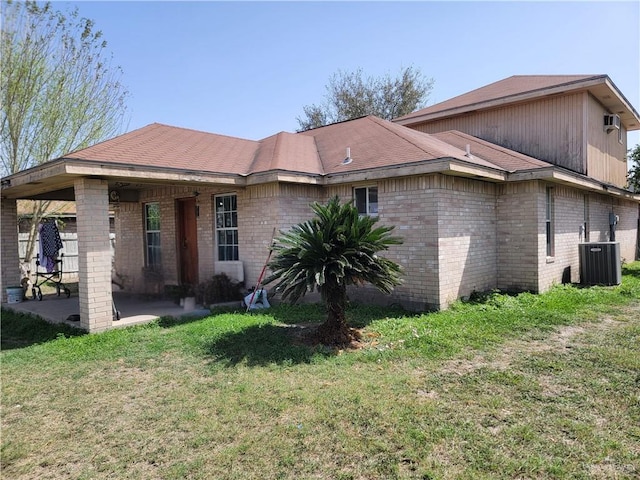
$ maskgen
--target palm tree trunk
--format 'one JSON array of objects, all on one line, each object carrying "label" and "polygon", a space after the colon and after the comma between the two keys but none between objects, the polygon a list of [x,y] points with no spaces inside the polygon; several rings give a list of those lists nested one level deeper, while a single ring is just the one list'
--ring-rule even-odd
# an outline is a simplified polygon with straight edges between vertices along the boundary
[{"label": "palm tree trunk", "polygon": [[337,346],[343,346],[348,345],[352,342],[359,339],[359,336],[355,330],[349,328],[346,321],[345,312],[347,302],[346,285],[337,285],[335,286],[327,286],[323,290],[323,294],[327,308],[327,318],[325,322],[318,327],[317,333],[319,342],[326,345]]}]

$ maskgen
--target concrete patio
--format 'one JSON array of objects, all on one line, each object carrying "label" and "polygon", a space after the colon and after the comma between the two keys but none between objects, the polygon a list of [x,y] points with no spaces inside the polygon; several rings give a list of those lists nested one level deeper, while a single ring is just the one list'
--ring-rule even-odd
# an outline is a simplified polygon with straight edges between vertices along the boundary
[{"label": "concrete patio", "polygon": [[[192,310],[188,311],[171,301],[167,300],[148,300],[114,291],[113,297],[117,309],[120,313],[120,320],[113,322],[112,328],[124,327],[149,322],[161,317],[171,317],[178,318],[186,316],[193,317],[204,317],[210,314],[210,309],[199,306]],[[67,298],[63,295],[59,297],[55,294],[43,295],[42,301],[36,300],[30,298],[19,303],[2,303],[3,308],[17,312],[29,313],[38,316],[51,323],[65,323],[76,327],[80,327],[80,322],[68,320],[70,316],[79,314],[79,299],[77,294]]]}]

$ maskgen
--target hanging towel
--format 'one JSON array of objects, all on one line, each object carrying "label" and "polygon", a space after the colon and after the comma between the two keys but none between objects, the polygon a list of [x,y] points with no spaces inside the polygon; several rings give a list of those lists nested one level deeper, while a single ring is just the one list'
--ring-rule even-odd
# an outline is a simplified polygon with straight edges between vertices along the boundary
[{"label": "hanging towel", "polygon": [[55,221],[48,221],[40,224],[40,242],[41,264],[49,274],[55,270],[59,250],[63,248],[62,241]]}]

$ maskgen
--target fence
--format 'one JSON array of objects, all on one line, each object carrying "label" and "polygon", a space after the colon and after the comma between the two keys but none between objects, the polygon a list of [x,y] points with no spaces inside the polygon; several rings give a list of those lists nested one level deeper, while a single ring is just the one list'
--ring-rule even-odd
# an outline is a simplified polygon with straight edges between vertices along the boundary
[{"label": "fence", "polygon": [[[64,254],[63,261],[63,273],[72,277],[77,277],[79,271],[78,262],[78,246],[77,233],[73,232],[60,232],[60,236],[63,244],[63,249],[59,252]],[[19,233],[19,256],[21,260],[25,257],[29,233]],[[33,275],[36,271],[36,261],[38,253],[39,237],[36,238],[36,246],[33,257],[30,263],[30,270]],[[110,251],[112,262],[115,254],[115,233],[109,233],[110,245]]]}]

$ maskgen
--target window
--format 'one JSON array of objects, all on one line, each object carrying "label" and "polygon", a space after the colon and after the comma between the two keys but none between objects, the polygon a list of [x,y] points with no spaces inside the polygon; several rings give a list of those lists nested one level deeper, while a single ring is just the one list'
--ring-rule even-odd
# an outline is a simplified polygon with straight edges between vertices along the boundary
[{"label": "window", "polygon": [[153,269],[159,269],[161,265],[160,224],[160,208],[159,203],[148,203],[144,205],[145,221],[145,242],[146,266]]},{"label": "window", "polygon": [[215,197],[216,229],[217,251],[217,259],[220,261],[235,261],[239,260],[238,245],[238,229],[237,206],[237,195],[224,195]]},{"label": "window", "polygon": [[361,188],[354,188],[354,194],[356,207],[360,215],[364,215],[377,216],[378,212],[378,187],[363,187]]},{"label": "window", "polygon": [[555,248],[554,241],[554,202],[553,187],[547,187],[546,190],[546,255],[549,257],[553,257]]},{"label": "window", "polygon": [[583,233],[582,237],[584,242],[589,242],[589,196],[584,194],[584,198],[583,229]]}]

